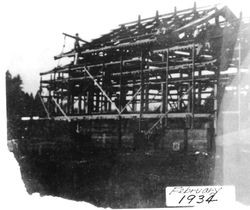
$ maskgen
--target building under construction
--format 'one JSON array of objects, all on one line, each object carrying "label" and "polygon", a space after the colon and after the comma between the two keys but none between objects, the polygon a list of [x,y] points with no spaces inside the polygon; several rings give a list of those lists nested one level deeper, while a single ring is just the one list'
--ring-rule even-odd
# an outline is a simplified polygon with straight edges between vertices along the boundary
[{"label": "building under construction", "polygon": [[139,16],[137,20],[122,24],[111,32],[89,42],[82,39],[77,34],[74,36],[63,34],[76,40],[73,50],[56,55],[55,59],[69,58],[70,62],[66,65],[57,67],[49,71],[41,73],[40,95],[46,115],[31,124],[51,123],[55,127],[52,135],[56,138],[66,138],[69,130],[63,127],[70,125],[70,132],[82,137],[82,141],[89,137],[94,146],[108,148],[133,148],[137,149],[150,148],[172,151],[182,151],[186,152],[200,150],[209,152],[214,150],[214,137],[218,129],[218,113],[225,88],[238,73],[230,73],[229,68],[239,69],[240,58],[246,56],[249,43],[244,40],[244,31],[245,24],[226,7],[211,6],[198,8],[195,4],[193,8],[182,10],[175,9],[170,13],[161,15],[156,12],[155,16],[143,19]]}]

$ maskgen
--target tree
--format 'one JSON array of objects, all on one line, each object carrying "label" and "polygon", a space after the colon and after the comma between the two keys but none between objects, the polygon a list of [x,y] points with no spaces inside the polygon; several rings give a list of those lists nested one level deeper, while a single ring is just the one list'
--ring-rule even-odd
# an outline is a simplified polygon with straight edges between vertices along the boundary
[{"label": "tree", "polygon": [[7,71],[6,74],[6,89],[7,121],[7,131],[8,139],[18,138],[21,130],[21,117],[26,116],[31,116],[32,114],[34,99],[32,94],[25,93],[22,89],[22,85],[23,83],[21,78],[20,75],[13,77],[9,71]]},{"label": "tree", "polygon": [[37,92],[34,99],[33,104],[33,108],[32,112],[33,116],[35,116],[46,117],[46,113],[42,104],[41,99],[39,95],[39,91],[37,91]]}]

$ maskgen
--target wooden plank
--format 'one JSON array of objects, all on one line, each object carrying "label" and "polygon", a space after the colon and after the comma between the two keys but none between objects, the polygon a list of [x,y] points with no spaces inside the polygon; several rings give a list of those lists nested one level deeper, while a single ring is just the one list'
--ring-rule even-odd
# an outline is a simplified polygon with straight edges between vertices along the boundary
[{"label": "wooden plank", "polygon": [[[189,44],[181,45],[176,45],[171,47],[160,49],[154,50],[153,53],[163,53],[168,51],[172,52],[171,51],[183,50],[192,49],[193,47],[193,43],[187,43]],[[195,44],[195,47],[200,47],[203,45],[199,44]]]},{"label": "wooden plank", "polygon": [[196,68],[195,65],[196,55],[196,51],[195,44],[193,44],[192,55],[192,83],[191,81],[192,88],[191,99],[192,97],[191,102],[192,104],[191,105],[192,121],[191,129],[192,128],[193,130],[194,126],[194,119],[195,103],[195,93],[196,89],[195,80],[195,72]]},{"label": "wooden plank", "polygon": [[[74,71],[81,70],[85,67],[90,68],[99,67],[101,68],[104,64],[106,68],[108,65],[119,65],[120,63],[120,61],[112,61],[112,62],[96,64],[92,65],[77,66],[71,67],[67,66],[60,68],[54,69],[44,73],[40,73],[41,77],[43,75],[54,73],[55,71],[59,73],[66,73]],[[186,63],[188,64],[173,65],[169,65],[169,70],[173,71],[174,70],[191,68],[192,67],[192,63]],[[198,67],[202,67],[208,65],[212,65],[218,60],[214,59],[210,61],[207,61],[201,62],[194,64]],[[139,58],[134,58],[132,59],[125,60],[124,59],[123,64],[138,62],[140,61]],[[160,70],[164,71],[164,68],[157,68],[148,70],[149,71],[160,71]],[[139,71],[141,70],[137,70],[135,71],[131,71],[133,74],[141,72]],[[124,72],[124,74],[128,74],[131,72]],[[117,74],[120,74],[118,73],[114,73],[113,76]],[[164,50],[166,50],[165,48]],[[163,62],[162,64],[164,64]]]},{"label": "wooden plank", "polygon": [[109,46],[103,47],[96,49],[90,49],[89,51],[89,49],[82,52],[81,51],[81,55],[89,54],[93,53],[102,52],[109,50],[124,48],[136,46],[147,44],[149,44],[157,41],[157,39],[155,38],[151,38],[153,39],[149,39],[139,40],[134,42],[128,43],[123,43],[113,46]]},{"label": "wooden plank", "polygon": [[[118,120],[119,118],[119,114],[92,114],[90,115],[81,115],[69,116],[68,114],[68,118],[72,121],[85,120],[89,120],[108,119],[114,119]],[[158,119],[164,115],[165,114],[159,113],[144,113],[143,116],[143,118],[148,119]],[[140,115],[139,113],[134,113],[130,114],[126,113],[128,114],[122,114],[120,115],[122,119],[139,119]],[[191,115],[191,113],[168,113],[168,117],[171,118],[186,118],[187,115]],[[211,114],[203,113],[195,113],[195,118],[210,118],[211,116]],[[64,121],[66,117],[62,116],[56,116],[52,118],[54,119],[52,120],[60,121]],[[41,118],[39,119],[43,119],[45,118]]]},{"label": "wooden plank", "polygon": [[200,24],[217,16],[220,15],[220,14],[222,10],[223,9],[219,10],[216,10],[215,8],[214,13],[208,13],[207,15],[203,16],[200,18],[194,20],[190,22],[182,27],[175,30],[176,33],[180,33],[188,29],[189,28],[194,27]]},{"label": "wooden plank", "polygon": [[[193,12],[193,7],[191,8],[175,11],[177,10],[172,11],[174,12],[167,13],[160,15],[158,15],[159,20],[160,19],[165,18],[169,16],[174,16],[188,12],[194,13]],[[214,5],[199,7],[198,6],[197,11],[201,11],[210,10],[211,8],[215,8],[218,4],[214,4]],[[133,21],[121,24],[118,26],[124,26],[128,25],[135,24],[137,23],[137,19],[136,21]],[[155,16],[152,16],[152,17],[141,19],[141,22],[143,22],[155,19]]]},{"label": "wooden plank", "polygon": [[73,38],[73,39],[81,41],[85,43],[89,43],[89,42],[84,40],[77,36],[70,35],[66,33],[64,33],[62,34],[68,37]]},{"label": "wooden plank", "polygon": [[[165,83],[166,93],[166,97],[165,101],[166,99],[165,106],[166,106],[165,110],[166,114],[168,111],[168,102],[169,86],[169,51],[166,51],[166,76],[165,80],[166,79]],[[166,123],[167,121],[167,115],[166,116]]]},{"label": "wooden plank", "polygon": [[141,89],[140,94],[140,110],[139,125],[139,130],[141,133],[142,127],[142,117],[144,110],[144,59],[145,59],[143,50],[141,50],[141,56],[140,71],[140,78],[141,86],[140,84]]}]

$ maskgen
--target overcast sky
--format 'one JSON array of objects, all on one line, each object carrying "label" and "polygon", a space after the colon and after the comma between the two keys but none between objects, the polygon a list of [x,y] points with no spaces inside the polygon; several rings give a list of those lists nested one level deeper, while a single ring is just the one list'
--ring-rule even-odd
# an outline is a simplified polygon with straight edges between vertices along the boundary
[{"label": "overcast sky", "polygon": [[[53,61],[53,56],[61,52],[63,44],[63,32],[71,34],[79,33],[80,37],[88,41],[108,32],[122,23],[134,20],[136,20],[139,14],[144,18],[154,16],[157,9],[161,15],[173,11],[174,5],[179,9],[183,9],[192,7],[194,2],[189,0],[122,0],[93,0],[89,1],[85,0],[74,0],[66,1],[62,0],[36,1],[23,0],[19,1],[7,0],[4,4],[2,0],[0,16],[1,24],[1,51],[1,66],[3,71],[9,70],[13,75],[20,74],[24,83],[24,90],[35,93],[38,89],[39,83],[39,72],[50,70],[57,65],[58,61]],[[248,16],[249,6],[248,0],[241,0],[233,1],[225,0],[221,1],[211,0],[197,0],[197,7],[219,3],[227,5],[238,17],[240,11],[243,10],[243,16]],[[72,41],[67,38],[66,47],[72,47]]]}]

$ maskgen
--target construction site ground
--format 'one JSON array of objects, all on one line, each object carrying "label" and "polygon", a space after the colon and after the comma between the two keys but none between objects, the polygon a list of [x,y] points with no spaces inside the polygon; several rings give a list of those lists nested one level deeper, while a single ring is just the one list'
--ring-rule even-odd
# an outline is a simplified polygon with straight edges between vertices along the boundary
[{"label": "construction site ground", "polygon": [[197,185],[214,185],[214,172],[215,160],[214,156],[209,156],[205,154],[196,154],[170,153],[162,151],[108,151],[104,149],[98,149],[87,154],[74,152],[63,152],[59,154],[51,151],[44,152],[40,155],[36,154],[31,154],[17,158],[19,162],[22,176],[27,190],[30,193],[38,192],[42,195],[51,195],[79,201],[85,201],[100,207],[125,208],[136,208],[165,207],[165,187],[180,185],[184,186]]}]

